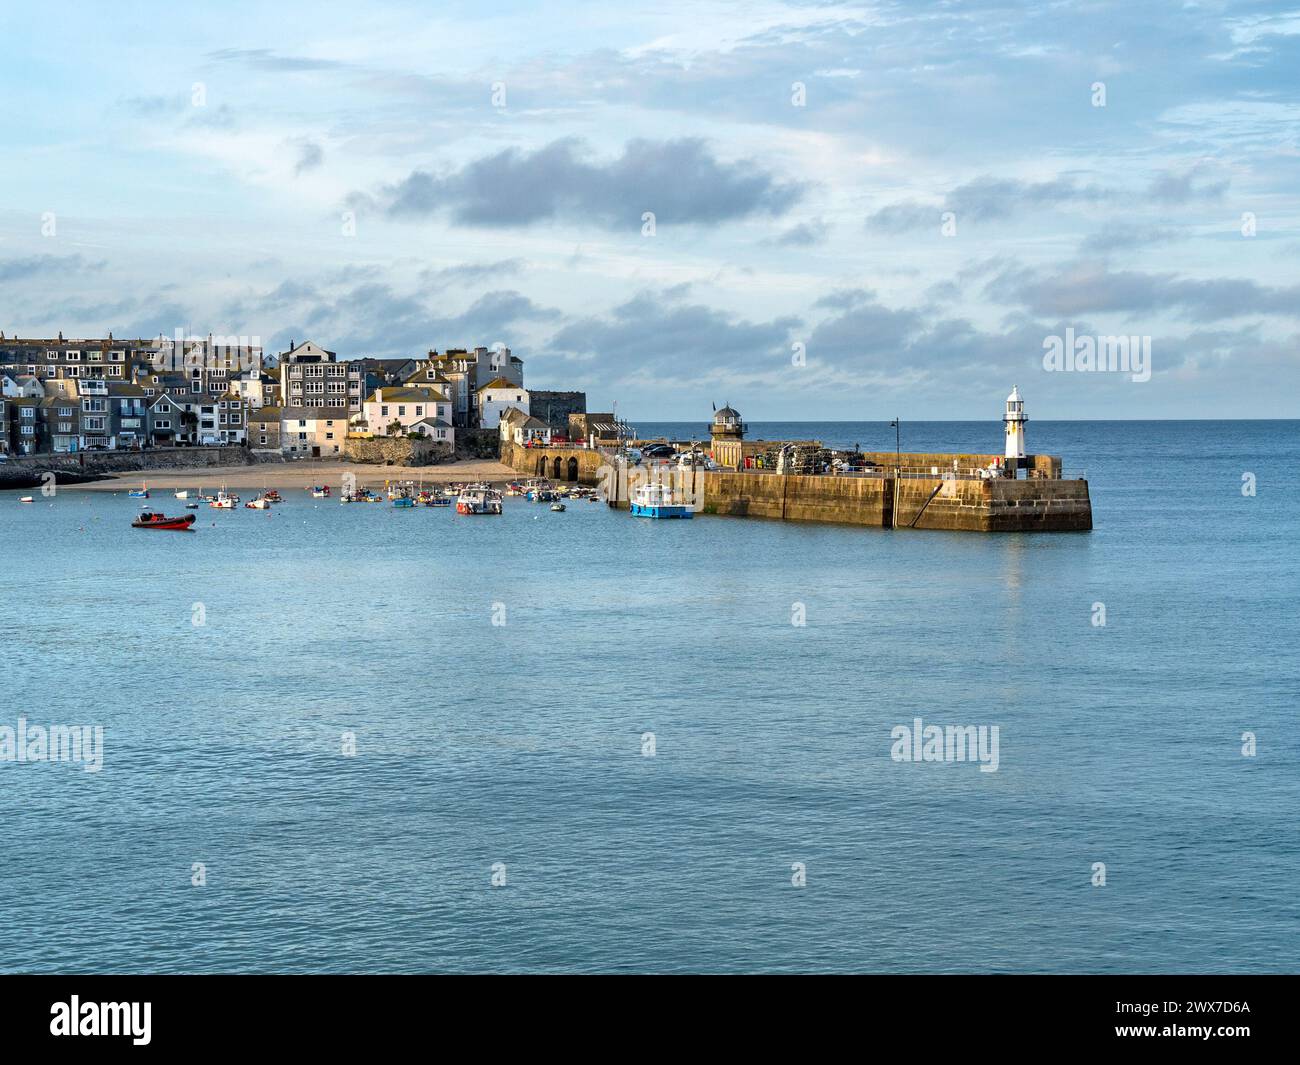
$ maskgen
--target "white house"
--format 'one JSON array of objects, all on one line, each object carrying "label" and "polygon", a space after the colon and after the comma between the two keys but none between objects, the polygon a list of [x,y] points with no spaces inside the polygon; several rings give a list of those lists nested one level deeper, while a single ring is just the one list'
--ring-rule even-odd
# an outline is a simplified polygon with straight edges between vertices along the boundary
[{"label": "white house", "polygon": [[0,396],[8,398],[41,398],[45,395],[44,389],[39,379],[33,376],[5,373],[0,375]]},{"label": "white house", "polygon": [[552,430],[548,424],[537,418],[514,411],[502,425],[503,440],[508,439],[521,446],[532,446],[547,445],[551,442]]},{"label": "white house", "polygon": [[519,384],[512,383],[503,377],[496,377],[478,390],[478,403],[480,427],[485,429],[498,428],[501,416],[505,410],[512,407],[526,414],[530,413],[529,408],[529,392]]}]

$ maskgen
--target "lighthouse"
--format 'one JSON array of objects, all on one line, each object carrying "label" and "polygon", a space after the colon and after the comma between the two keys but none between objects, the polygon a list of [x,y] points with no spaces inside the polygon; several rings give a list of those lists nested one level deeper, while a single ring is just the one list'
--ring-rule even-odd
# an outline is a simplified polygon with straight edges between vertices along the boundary
[{"label": "lighthouse", "polygon": [[1025,456],[1025,426],[1027,419],[1024,413],[1024,402],[1018,390],[1018,386],[1014,386],[1011,394],[1007,397],[1004,424],[1006,441],[1005,450],[1006,465],[1012,471],[1016,470]]}]

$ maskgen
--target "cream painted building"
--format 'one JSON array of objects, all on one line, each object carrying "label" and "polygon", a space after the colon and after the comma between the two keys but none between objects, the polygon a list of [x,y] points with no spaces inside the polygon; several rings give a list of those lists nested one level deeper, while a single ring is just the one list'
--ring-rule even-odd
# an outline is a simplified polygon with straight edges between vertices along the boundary
[{"label": "cream painted building", "polygon": [[363,417],[366,432],[373,436],[381,436],[417,432],[454,445],[454,429],[452,425],[452,404],[450,398],[442,391],[431,386],[404,386],[377,388],[363,404]]}]

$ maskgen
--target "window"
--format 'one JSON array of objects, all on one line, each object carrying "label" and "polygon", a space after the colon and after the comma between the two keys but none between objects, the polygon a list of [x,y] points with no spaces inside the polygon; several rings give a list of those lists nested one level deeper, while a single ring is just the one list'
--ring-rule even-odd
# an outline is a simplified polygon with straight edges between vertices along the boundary
[{"label": "window", "polygon": [[406,407],[403,405],[398,405],[398,416],[403,418],[406,414]]},{"label": "window", "polygon": [[381,405],[381,416],[387,417],[389,413],[389,407],[386,405]]},{"label": "window", "polygon": [[415,408],[415,415],[420,418],[423,414],[423,406],[418,404]]},{"label": "window", "polygon": [[326,432],[326,440],[333,440],[334,436],[333,432]]},{"label": "window", "polygon": [[58,416],[64,418],[71,417],[73,413],[73,408],[69,407],[60,407],[58,410]]},{"label": "window", "polygon": [[30,425],[23,425],[21,428],[22,435],[34,435],[34,426]]},{"label": "window", "polygon": [[70,362],[80,361],[81,355],[80,351],[67,350],[66,355],[66,360]]}]

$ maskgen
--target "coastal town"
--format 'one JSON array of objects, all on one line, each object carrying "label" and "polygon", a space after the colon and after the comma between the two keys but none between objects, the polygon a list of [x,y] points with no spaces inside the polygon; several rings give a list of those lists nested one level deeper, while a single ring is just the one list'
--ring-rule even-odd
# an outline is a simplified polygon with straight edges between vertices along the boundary
[{"label": "coastal town", "polygon": [[527,388],[523,360],[504,346],[430,350],[411,358],[341,357],[311,339],[269,356],[247,337],[185,336],[153,340],[0,338],[0,466],[34,484],[52,472],[66,483],[97,479],[110,473],[295,463],[320,476],[303,486],[326,490],[330,468],[355,485],[359,469],[407,487],[384,495],[402,507],[413,497],[411,472],[442,465],[449,475],[428,480],[461,482],[456,508],[461,514],[501,514],[502,492],[548,498],[551,483],[597,488],[602,499],[639,517],[690,517],[696,513],[951,531],[1084,531],[1093,526],[1086,478],[1063,476],[1061,458],[1027,451],[1025,400],[1015,386],[1002,407],[1001,453],[909,453],[826,447],[822,441],[755,439],[741,413],[725,403],[691,439],[643,438],[614,412],[588,412],[585,392]]},{"label": "coastal town", "polygon": [[420,438],[434,445],[433,454],[455,456],[458,438],[486,431],[518,444],[548,443],[554,438],[610,439],[618,435],[613,414],[588,414],[584,392],[526,389],[523,362],[506,347],[449,348],[409,358],[342,357],[310,340],[291,342],[287,350],[270,356],[248,338],[161,336],[150,340],[113,338],[13,338],[0,333],[0,453],[16,455],[125,451],[173,447],[240,446],[261,457],[344,459],[349,439]]}]

